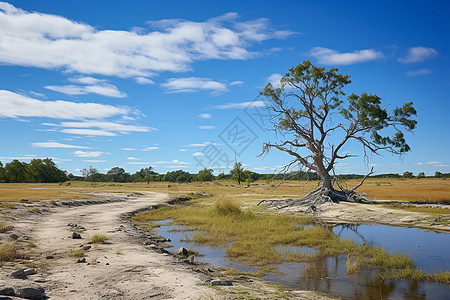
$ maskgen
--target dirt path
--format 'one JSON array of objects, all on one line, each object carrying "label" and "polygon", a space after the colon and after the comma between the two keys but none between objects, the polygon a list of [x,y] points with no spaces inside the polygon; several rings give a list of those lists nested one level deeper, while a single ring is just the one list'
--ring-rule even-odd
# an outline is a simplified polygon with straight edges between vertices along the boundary
[{"label": "dirt path", "polygon": [[[57,208],[42,220],[38,222],[27,222],[28,226],[35,227],[31,234],[31,238],[37,246],[36,251],[42,253],[42,257],[53,256],[53,259],[46,259],[46,272],[31,276],[27,280],[10,279],[8,284],[42,286],[46,291],[46,295],[53,299],[202,299],[214,295],[214,290],[205,284],[205,279],[200,274],[196,274],[170,256],[165,256],[148,249],[133,236],[137,232],[129,223],[122,220],[121,215],[138,209],[165,202],[169,197],[165,194],[148,192],[139,197],[128,197],[126,201],[109,203],[98,205],[89,205]],[[86,263],[76,263],[77,258],[68,256],[72,251],[79,249],[81,245],[87,246],[90,239],[94,234],[106,234],[110,239],[107,244],[93,245],[86,253]],[[81,233],[82,239],[72,239],[69,223],[74,223],[87,229]]]}]

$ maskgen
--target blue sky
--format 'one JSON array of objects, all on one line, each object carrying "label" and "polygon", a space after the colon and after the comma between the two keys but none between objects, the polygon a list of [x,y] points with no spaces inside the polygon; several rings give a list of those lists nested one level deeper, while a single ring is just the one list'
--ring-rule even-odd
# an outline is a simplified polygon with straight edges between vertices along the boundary
[{"label": "blue sky", "polygon": [[261,116],[264,103],[257,94],[269,82],[275,83],[290,68],[309,58],[316,65],[339,68],[342,73],[351,75],[352,84],[346,88],[346,93],[376,93],[391,108],[412,100],[418,112],[418,128],[406,137],[413,151],[401,158],[385,153],[365,161],[359,145],[350,144],[343,150],[359,155],[337,164],[337,173],[366,173],[373,165],[376,173],[413,171],[431,174],[450,171],[448,114],[449,108],[449,5],[447,1],[288,1],[187,1],[44,1],[0,1],[0,160],[4,163],[16,158],[24,162],[34,158],[51,157],[64,170],[80,176],[79,169],[93,166],[103,173],[116,165],[130,172],[149,166],[162,173],[178,169],[196,172],[205,166],[213,168],[216,173],[224,171],[234,162],[234,152],[248,169],[262,173],[275,171],[290,161],[287,155],[274,151],[264,157],[257,157],[264,142],[276,140],[272,132],[268,132]]}]

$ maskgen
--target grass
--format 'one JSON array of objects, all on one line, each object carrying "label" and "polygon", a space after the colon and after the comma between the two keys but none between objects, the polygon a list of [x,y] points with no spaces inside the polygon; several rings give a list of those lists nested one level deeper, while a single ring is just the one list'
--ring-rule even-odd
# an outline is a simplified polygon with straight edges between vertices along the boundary
[{"label": "grass", "polygon": [[24,254],[18,250],[18,246],[17,246],[16,242],[7,242],[0,246],[0,262],[12,261],[15,259],[19,258],[23,258]]},{"label": "grass", "polygon": [[[361,268],[374,267],[384,276],[394,276],[416,280],[421,271],[414,268],[413,262],[409,256],[401,253],[388,254],[383,248],[367,245],[355,244],[353,240],[340,240],[330,227],[318,225],[309,226],[313,221],[308,217],[287,215],[270,212],[261,208],[244,208],[241,201],[229,197],[218,196],[211,198],[197,200],[171,207],[165,207],[140,213],[132,219],[139,224],[171,219],[174,224],[183,226],[188,230],[195,230],[193,240],[196,244],[224,248],[227,258],[249,265],[263,267],[287,262],[312,261],[319,256],[326,257],[336,257],[340,255],[347,255],[347,270],[348,274],[357,273]],[[422,277],[432,281],[445,282],[445,275],[425,274]],[[315,254],[305,254],[295,250],[295,246],[310,247],[317,250]],[[292,251],[288,246],[282,251],[276,249],[279,245],[294,246]]]},{"label": "grass", "polygon": [[2,222],[0,222],[0,233],[4,233],[9,231],[13,229],[13,226],[7,225]]},{"label": "grass", "polygon": [[[30,201],[67,199],[79,199],[91,197],[90,193],[98,191],[107,192],[156,191],[172,194],[186,194],[193,191],[201,191],[216,195],[222,195],[226,194],[235,195],[251,192],[261,200],[272,189],[271,185],[278,183],[274,181],[268,184],[266,180],[259,180],[255,182],[259,187],[248,187],[244,184],[237,187],[234,181],[226,180],[209,182],[195,182],[187,184],[182,184],[162,182],[152,182],[148,186],[146,182],[138,183],[124,183],[113,185],[111,183],[67,182],[71,185],[64,184],[60,186],[57,182],[53,184],[25,183],[0,183],[0,202],[20,202],[21,198],[26,198]],[[438,178],[408,179],[392,179],[368,178],[358,190],[372,196],[376,199],[399,200],[405,201],[442,202],[450,203],[450,180]],[[299,197],[302,185],[306,182],[300,181],[286,181],[271,194],[274,198],[291,197]],[[312,181],[305,185],[303,195],[317,186],[317,181]],[[355,186],[359,181],[350,179],[347,183],[349,187]]]},{"label": "grass", "polygon": [[78,250],[73,250],[70,254],[71,258],[72,257],[80,258],[85,256],[85,251],[81,249],[76,249]]},{"label": "grass", "polygon": [[394,209],[403,210],[405,211],[416,212],[434,214],[450,214],[450,208],[440,207],[421,206],[405,204],[393,203],[383,203],[382,206],[387,208]]},{"label": "grass", "polygon": [[94,244],[104,244],[110,239],[107,235],[101,234],[96,234],[91,237],[91,242]]}]

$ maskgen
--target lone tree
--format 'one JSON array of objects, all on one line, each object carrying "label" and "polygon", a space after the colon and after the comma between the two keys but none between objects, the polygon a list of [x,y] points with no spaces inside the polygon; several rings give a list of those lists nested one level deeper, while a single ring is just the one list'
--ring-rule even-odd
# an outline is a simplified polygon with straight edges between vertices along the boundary
[{"label": "lone tree", "polygon": [[237,180],[239,185],[241,184],[241,182],[245,180],[245,171],[243,167],[241,162],[236,161],[233,167],[234,168],[230,170],[231,178],[232,179]]},{"label": "lone tree", "polygon": [[356,186],[350,190],[340,187],[335,189],[331,175],[338,160],[353,156],[347,152],[343,152],[343,146],[352,140],[359,142],[363,149],[366,158],[368,152],[377,154],[382,150],[399,155],[410,150],[404,138],[404,131],[412,131],[416,126],[417,122],[411,118],[417,114],[412,102],[406,103],[402,106],[389,111],[387,105],[382,105],[380,96],[364,93],[360,95],[352,94],[344,100],[343,88],[351,83],[350,76],[339,74],[337,68],[326,69],[312,65],[310,61],[306,61],[292,68],[281,78],[280,87],[274,87],[270,82],[260,94],[269,100],[268,109],[275,113],[271,119],[273,130],[277,135],[277,142],[264,142],[262,155],[267,153],[272,147],[285,152],[293,156],[293,160],[285,167],[286,172],[292,166],[299,164],[308,170],[316,171],[321,181],[317,188],[299,200],[312,200],[315,206],[326,200],[330,200],[334,202],[358,200],[355,193],[357,188],[362,185],[364,180],[372,171]]}]

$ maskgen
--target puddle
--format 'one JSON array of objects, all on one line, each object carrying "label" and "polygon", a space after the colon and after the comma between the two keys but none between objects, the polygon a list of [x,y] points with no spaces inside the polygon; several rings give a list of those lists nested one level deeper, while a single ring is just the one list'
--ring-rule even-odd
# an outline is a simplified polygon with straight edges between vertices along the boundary
[{"label": "puddle", "polygon": [[[378,281],[376,277],[377,272],[370,268],[364,269],[357,274],[348,275],[346,271],[346,256],[342,255],[338,257],[319,257],[310,262],[304,263],[287,263],[275,265],[279,272],[267,274],[263,279],[283,284],[296,289],[307,290],[316,290],[344,299],[409,299],[413,300],[436,299],[447,299],[450,289],[448,285],[428,282],[415,283],[403,280],[390,280],[383,282]],[[397,252],[408,253],[414,261],[415,266],[427,272],[444,271],[450,271],[450,233],[438,233],[412,228],[394,227],[383,225],[360,225],[356,226],[338,225],[331,229],[343,239],[353,238],[356,242],[385,247],[387,253]],[[171,244],[175,250],[181,247],[190,248],[204,255],[196,258],[197,261],[209,263],[216,267],[234,268],[247,272],[257,272],[258,268],[244,265],[226,258],[224,249],[197,245],[191,241],[195,231],[171,231],[172,229],[183,230],[182,226],[168,225],[171,220],[158,221],[160,225],[159,234],[172,240]],[[281,253],[285,252],[296,253],[314,254],[318,251],[310,247],[287,246],[277,246],[276,250]]]}]

